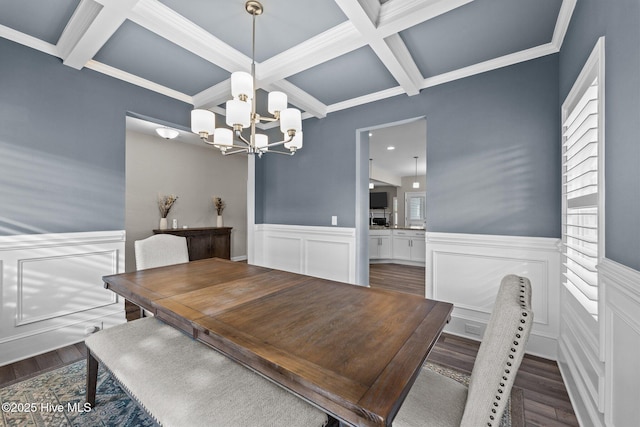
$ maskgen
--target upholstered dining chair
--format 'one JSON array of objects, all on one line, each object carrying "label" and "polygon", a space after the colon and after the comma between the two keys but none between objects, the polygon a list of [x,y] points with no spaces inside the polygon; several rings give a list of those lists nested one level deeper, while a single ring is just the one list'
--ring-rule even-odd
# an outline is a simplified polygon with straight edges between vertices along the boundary
[{"label": "upholstered dining chair", "polygon": [[[189,262],[188,248],[186,238],[169,234],[157,234],[142,240],[135,241],[134,245],[136,264],[137,270],[141,270],[170,265]],[[152,313],[141,308],[140,313],[141,317],[147,317],[152,316]]]},{"label": "upholstered dining chair", "polygon": [[420,426],[441,427],[495,427],[499,425],[508,401],[515,377],[524,355],[533,320],[533,313],[531,309],[531,285],[529,279],[513,275],[503,277],[491,315],[472,370],[468,387],[454,380],[425,369],[422,370],[393,422],[393,427],[416,427]]},{"label": "upholstered dining chair", "polygon": [[142,270],[150,268],[189,262],[189,258],[186,238],[169,234],[157,234],[142,240],[134,241],[136,265],[137,270]]}]

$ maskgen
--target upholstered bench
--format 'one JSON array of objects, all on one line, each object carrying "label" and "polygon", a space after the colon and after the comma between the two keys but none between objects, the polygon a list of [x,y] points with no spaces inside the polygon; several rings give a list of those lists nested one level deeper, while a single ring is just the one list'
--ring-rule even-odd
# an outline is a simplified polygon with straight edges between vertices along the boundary
[{"label": "upholstered bench", "polygon": [[292,427],[325,426],[328,421],[327,415],[296,396],[212,349],[152,317],[137,320],[98,332],[88,337],[85,342],[88,349],[87,368],[87,402],[95,407],[98,362],[103,364],[133,399],[161,425],[170,426],[195,426],[254,427],[279,425]]}]

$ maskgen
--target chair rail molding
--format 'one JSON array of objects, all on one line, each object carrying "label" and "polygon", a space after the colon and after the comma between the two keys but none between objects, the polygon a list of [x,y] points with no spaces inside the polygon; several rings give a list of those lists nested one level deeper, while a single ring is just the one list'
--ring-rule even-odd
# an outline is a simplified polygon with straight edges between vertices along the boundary
[{"label": "chair rail molding", "polygon": [[559,331],[560,239],[552,238],[426,232],[426,297],[453,303],[455,307],[446,332],[480,340],[486,326],[502,278],[509,273],[529,278],[532,285],[532,306],[534,313],[534,323],[527,349],[529,353],[556,360],[557,356],[557,342]]},{"label": "chair rail molding", "polygon": [[125,322],[123,300],[103,287],[102,276],[124,271],[124,256],[125,234],[124,230],[90,232],[0,236],[0,293],[2,302],[0,306],[0,366],[84,340],[87,332]]},{"label": "chair rail molding", "polygon": [[254,228],[254,264],[271,268],[354,284],[356,280],[356,235],[355,228],[288,225],[272,224],[256,224]]}]

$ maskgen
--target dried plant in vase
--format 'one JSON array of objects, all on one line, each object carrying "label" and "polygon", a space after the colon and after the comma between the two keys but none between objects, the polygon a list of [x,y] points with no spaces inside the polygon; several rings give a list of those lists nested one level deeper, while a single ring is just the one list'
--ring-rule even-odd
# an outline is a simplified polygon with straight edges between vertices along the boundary
[{"label": "dried plant in vase", "polygon": [[217,213],[217,227],[222,227],[223,225],[223,219],[222,215],[223,211],[226,206],[225,202],[219,197],[213,197],[212,200]]},{"label": "dried plant in vase", "polygon": [[168,215],[172,207],[177,200],[178,196],[172,195],[158,195],[158,205],[161,218],[167,218]]},{"label": "dried plant in vase", "polygon": [[162,230],[167,229],[167,217],[173,205],[176,201],[178,197],[174,195],[158,195],[158,206],[161,217],[159,227]]}]

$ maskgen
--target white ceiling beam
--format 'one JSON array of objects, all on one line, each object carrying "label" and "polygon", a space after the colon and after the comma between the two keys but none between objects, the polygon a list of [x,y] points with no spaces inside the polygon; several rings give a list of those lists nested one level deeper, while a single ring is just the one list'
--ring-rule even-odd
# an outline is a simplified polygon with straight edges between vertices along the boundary
[{"label": "white ceiling beam", "polygon": [[57,46],[61,58],[65,59],[69,57],[74,48],[85,34],[103,7],[102,5],[91,0],[82,0],[74,12],[72,16],[66,25],[58,41]]},{"label": "white ceiling beam", "polygon": [[404,43],[399,36],[389,37],[390,41],[384,39],[377,30],[376,24],[378,16],[371,16],[373,12],[382,10],[373,6],[373,2],[379,5],[378,0],[335,0],[338,5],[360,33],[381,61],[408,95],[415,95],[419,93],[419,86],[423,78]]},{"label": "white ceiling beam", "polygon": [[204,90],[193,96],[193,104],[195,108],[209,109],[219,105],[232,98],[230,78]]},{"label": "white ceiling beam", "polygon": [[133,10],[129,19],[141,26],[167,40],[191,52],[229,72],[240,71],[250,71],[251,59],[222,41],[157,0],[140,0]]},{"label": "white ceiling beam", "polygon": [[[63,59],[64,64],[76,69],[81,69],[87,62],[93,58],[96,54],[122,24],[127,18],[132,8],[136,5],[137,1],[117,0],[100,0],[103,6],[81,35],[77,34],[77,29],[70,29],[71,37],[78,40]],[[78,25],[83,28],[86,27],[82,21],[86,21],[87,16],[78,18]],[[90,14],[93,8],[86,5],[83,6],[84,13]],[[69,45],[64,48],[68,49]]]},{"label": "white ceiling beam", "polygon": [[283,79],[362,47],[366,44],[362,36],[350,22],[346,21],[326,31],[256,65],[256,74],[258,79],[266,84]]},{"label": "white ceiling beam", "polygon": [[375,40],[369,44],[378,57],[403,89],[407,95],[411,96],[419,94],[420,84],[424,78],[417,67],[406,46],[399,35],[394,35],[385,39]]},{"label": "white ceiling beam", "polygon": [[288,98],[288,102],[294,105],[304,111],[318,118],[324,118],[327,114],[327,106],[314,97],[293,84],[285,80],[279,80],[267,85],[263,86],[264,89],[269,91],[276,90],[286,93]]},{"label": "white ceiling beam", "polygon": [[384,38],[434,18],[440,15],[472,2],[474,0],[392,0],[382,5],[377,27],[378,28],[379,36]]}]

